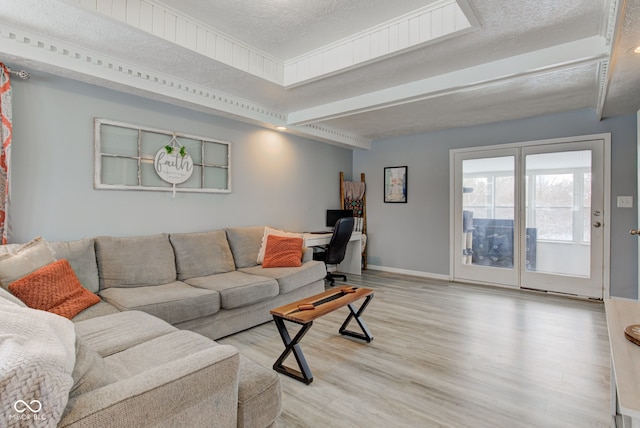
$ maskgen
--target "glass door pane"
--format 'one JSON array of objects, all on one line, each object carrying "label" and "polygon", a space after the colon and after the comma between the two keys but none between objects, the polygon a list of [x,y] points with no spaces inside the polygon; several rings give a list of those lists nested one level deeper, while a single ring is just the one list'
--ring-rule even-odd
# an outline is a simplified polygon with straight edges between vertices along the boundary
[{"label": "glass door pane", "polygon": [[514,268],[514,157],[503,157],[463,160],[463,228],[466,234],[465,263],[469,264],[502,268]]},{"label": "glass door pane", "polygon": [[455,249],[458,258],[454,267],[456,279],[484,282],[513,286],[517,285],[517,271],[519,255],[517,250],[519,241],[515,233],[517,197],[516,196],[516,150],[496,150],[482,153],[471,152],[458,155],[456,162],[456,225],[458,240]]},{"label": "glass door pane", "polygon": [[604,291],[604,240],[607,221],[604,199],[604,140],[586,140],[549,145],[532,146],[523,148],[524,168],[527,183],[524,189],[526,202],[525,213],[526,235],[530,236],[521,255],[530,262],[524,266],[521,275],[521,287],[598,298],[602,298]]},{"label": "glass door pane", "polygon": [[591,150],[545,153],[527,155],[525,159],[527,180],[526,197],[527,205],[526,210],[527,262],[525,270],[560,275],[566,275],[589,278],[591,269],[590,233],[591,229]]}]

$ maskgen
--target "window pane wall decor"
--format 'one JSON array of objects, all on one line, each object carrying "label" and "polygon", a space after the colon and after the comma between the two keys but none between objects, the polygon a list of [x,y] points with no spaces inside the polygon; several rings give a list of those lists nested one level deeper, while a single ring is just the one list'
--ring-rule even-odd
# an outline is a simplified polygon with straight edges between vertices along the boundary
[{"label": "window pane wall decor", "polygon": [[[171,191],[178,192],[231,193],[231,143],[214,139],[95,118],[95,163],[94,188],[99,189]],[[162,171],[163,167],[171,171]]]}]

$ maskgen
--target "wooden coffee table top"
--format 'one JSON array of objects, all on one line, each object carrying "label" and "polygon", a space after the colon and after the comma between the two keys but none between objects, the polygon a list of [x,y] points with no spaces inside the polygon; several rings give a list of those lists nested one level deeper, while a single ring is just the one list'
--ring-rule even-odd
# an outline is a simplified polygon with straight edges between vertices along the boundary
[{"label": "wooden coffee table top", "polygon": [[[270,311],[271,314],[287,320],[302,324],[306,324],[322,316],[347,305],[357,300],[373,294],[374,290],[366,288],[358,288],[350,286],[343,286],[335,289],[328,290],[324,292],[274,309]],[[313,305],[315,309],[305,310],[300,310],[300,305]],[[349,290],[356,290],[353,292],[346,292]]]}]

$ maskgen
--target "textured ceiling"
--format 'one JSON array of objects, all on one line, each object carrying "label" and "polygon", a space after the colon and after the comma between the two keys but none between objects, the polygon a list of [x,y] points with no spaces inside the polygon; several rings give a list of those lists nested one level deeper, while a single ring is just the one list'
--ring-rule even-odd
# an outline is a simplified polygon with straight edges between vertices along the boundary
[{"label": "textured ceiling", "polygon": [[[495,122],[514,118],[513,111],[517,110],[520,117],[528,117],[592,107],[598,91],[592,86],[598,70],[593,64],[559,72],[543,73],[534,77],[521,77],[489,86],[431,99],[328,121],[329,124],[338,128],[348,128],[354,132],[371,137],[380,138],[403,134],[416,134],[427,128],[432,131]],[[514,91],[520,94],[517,98],[513,96]],[[388,120],[389,116],[394,117],[393,121]]]},{"label": "textured ceiling", "polygon": [[283,60],[291,58],[335,41],[383,22],[412,11],[437,0],[295,0],[163,0],[162,3],[199,19],[227,34]]},{"label": "textured ceiling", "polygon": [[[292,131],[305,135],[306,124],[340,131],[366,140],[587,108],[591,108],[604,117],[632,113],[640,109],[640,57],[628,51],[640,43],[640,0],[619,1],[622,6],[618,15],[611,14],[615,0],[462,0],[458,2],[474,24],[469,30],[351,68],[290,88],[238,69],[145,29],[82,6],[80,0],[0,0],[0,55],[0,61],[31,68],[36,79],[38,70],[60,74],[81,80],[195,108],[263,124],[269,121],[258,119],[235,108],[226,108],[176,96],[170,91],[111,78],[108,73],[74,65],[68,57],[50,61],[45,53],[29,51],[28,46],[17,46],[6,33],[19,29],[87,52],[88,61],[116,61],[186,82],[232,99],[236,107],[246,101],[278,118],[306,117],[299,127],[290,120]],[[429,0],[242,0],[165,0],[150,3],[164,6],[283,62],[439,1]],[[584,54],[570,52],[579,41],[595,42]],[[104,0],[96,4],[112,4],[114,9],[125,0]],[[350,143],[323,137],[320,141]],[[609,44],[614,26],[618,30]],[[603,48],[594,45],[601,39]],[[359,108],[347,107],[355,102]]]}]

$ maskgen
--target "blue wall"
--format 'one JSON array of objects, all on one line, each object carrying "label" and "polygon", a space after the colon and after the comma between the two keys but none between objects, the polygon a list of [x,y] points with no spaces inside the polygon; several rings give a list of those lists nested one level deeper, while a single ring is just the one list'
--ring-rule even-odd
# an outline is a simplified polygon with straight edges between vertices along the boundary
[{"label": "blue wall", "polygon": [[[637,298],[637,269],[638,263],[637,238],[630,236],[627,231],[637,226],[636,155],[636,115],[631,115],[599,121],[590,109],[573,112],[407,136],[377,140],[370,151],[354,151],[353,174],[366,173],[368,185],[367,206],[369,241],[369,263],[387,268],[438,276],[449,276],[450,235],[449,188],[449,150],[454,149],[602,133],[611,133],[612,174],[611,181],[611,296]],[[383,167],[408,165],[408,204],[383,204]],[[634,196],[634,209],[614,207],[618,195]]]},{"label": "blue wall", "polygon": [[[34,71],[28,81],[12,80],[14,123],[10,220],[10,242],[24,242],[39,234],[49,240],[69,240],[102,234],[120,236],[172,232],[208,230],[230,226],[269,225],[298,231],[313,230],[324,227],[326,209],[339,207],[339,171],[351,174],[352,154],[349,150],[211,115]],[[93,190],[94,156],[93,122],[95,117],[224,140],[232,143],[232,194],[177,193],[174,200],[170,192]]]},{"label": "blue wall", "polygon": [[[631,195],[637,203],[636,178],[636,116],[632,115],[598,121],[593,112],[585,110],[541,117],[378,140],[373,143],[371,150],[348,150],[298,137],[270,131],[247,124],[38,72],[28,81],[13,80],[13,105],[14,132],[10,242],[24,242],[39,234],[50,240],[68,240],[101,234],[126,235],[205,230],[230,226],[265,224],[298,231],[324,228],[324,209],[339,207],[338,173],[343,170],[348,178],[366,172],[369,240],[369,263],[387,268],[438,276],[449,276],[449,153],[451,149],[602,133],[612,133],[611,223],[611,295],[622,297],[637,298],[637,239],[628,235],[628,230],[637,226],[637,209],[615,208],[616,195]],[[228,195],[178,193],[174,200],[169,192],[93,190],[93,117],[104,118],[232,141],[233,193]],[[409,166],[408,204],[383,204],[383,167],[398,165]]]}]

